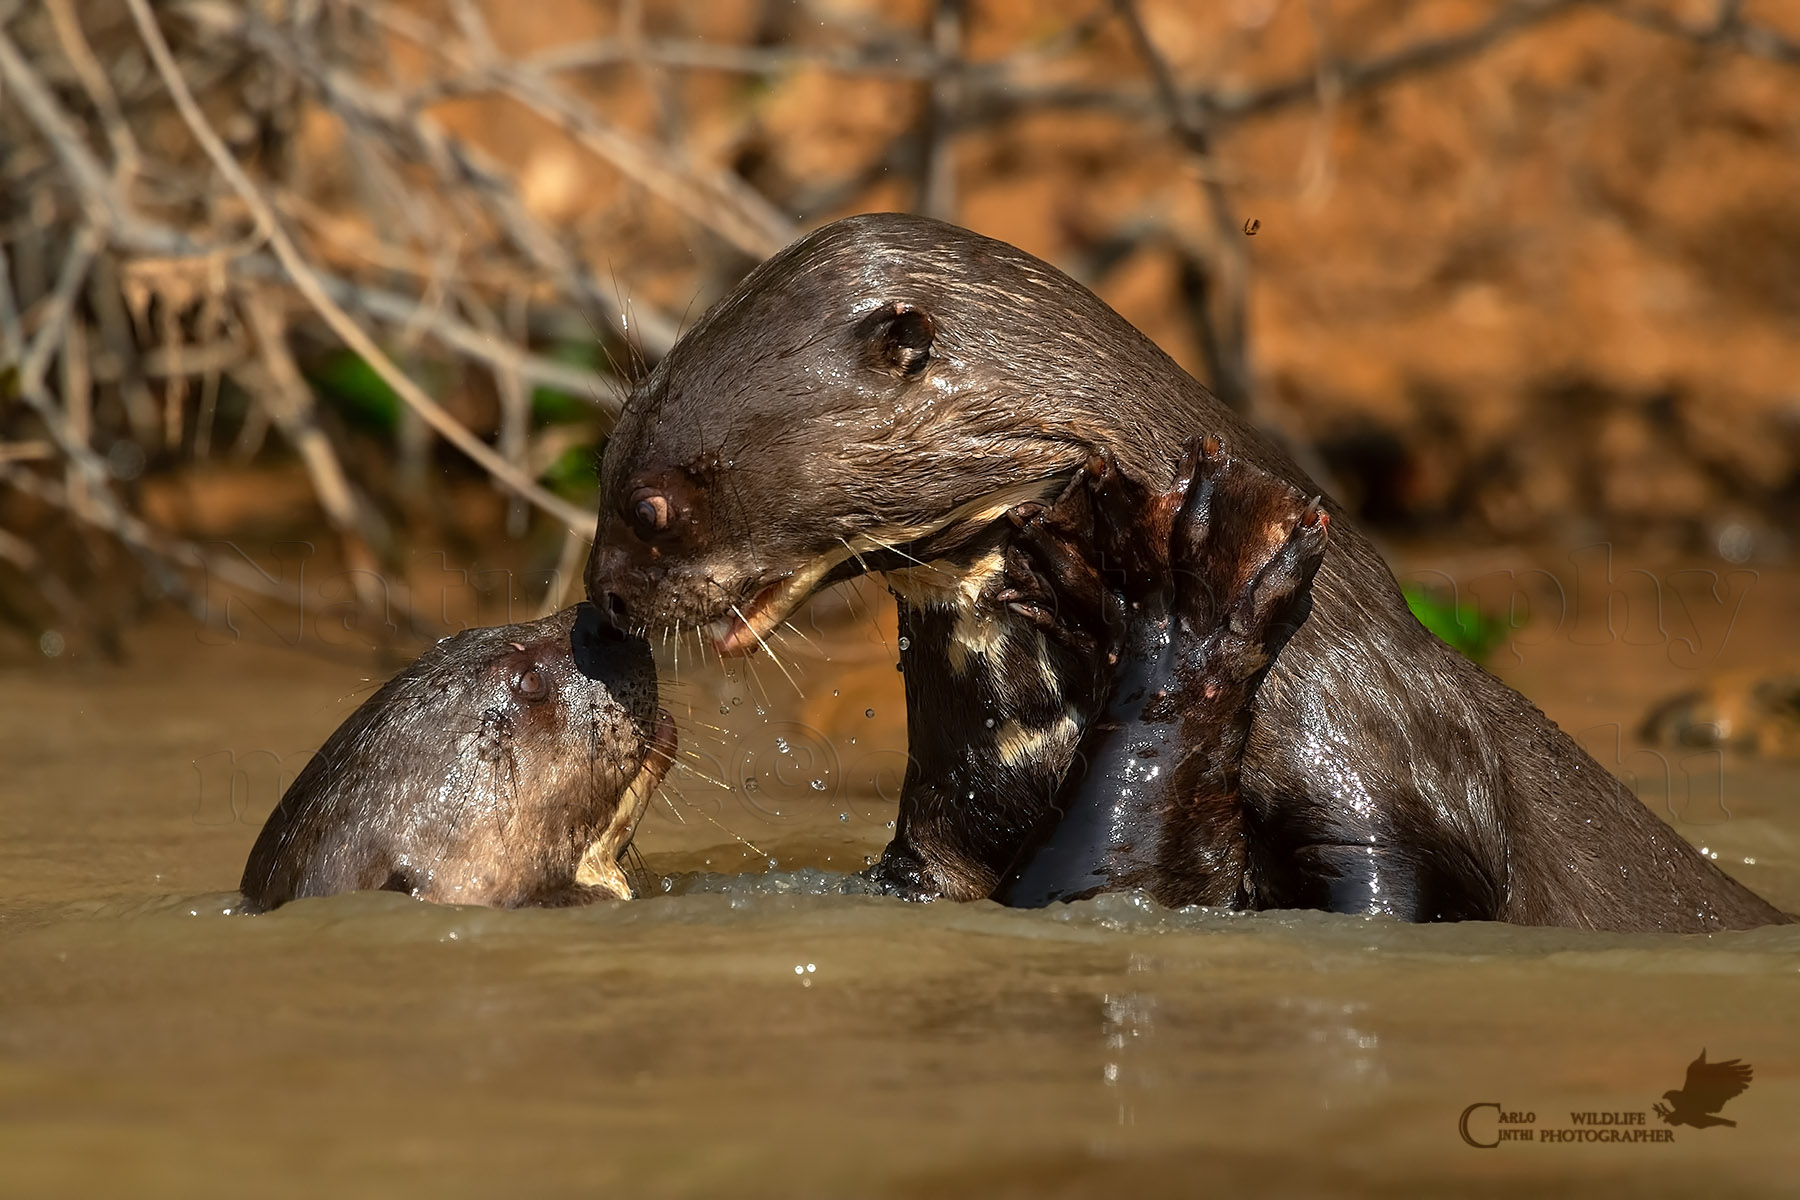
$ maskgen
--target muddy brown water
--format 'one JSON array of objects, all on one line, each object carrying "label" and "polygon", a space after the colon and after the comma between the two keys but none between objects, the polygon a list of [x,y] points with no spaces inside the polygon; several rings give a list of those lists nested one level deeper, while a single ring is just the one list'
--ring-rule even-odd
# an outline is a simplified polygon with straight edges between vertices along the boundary
[{"label": "muddy brown water", "polygon": [[[891,627],[829,617],[784,650],[804,699],[769,662],[728,679],[687,648],[669,692],[693,754],[638,836],[655,894],[580,910],[503,912],[432,907],[388,894],[302,902],[265,917],[227,916],[244,856],[281,783],[386,668],[315,625],[290,649],[266,625],[234,637],[168,620],[137,636],[127,665],[14,653],[0,665],[0,1187],[5,1196],[265,1194],[1079,1196],[1099,1194],[1790,1194],[1800,1167],[1800,929],[1703,937],[1596,935],[1476,924],[1419,928],[1326,915],[1169,913],[1123,897],[1031,914],[985,904],[912,906],[838,891],[886,840],[901,753]],[[1561,555],[1414,559],[1472,592],[1514,587],[1535,614],[1493,663],[1725,866],[1787,908],[1800,908],[1800,764],[1644,750],[1631,732],[1645,705],[1712,672],[1793,654],[1800,572],[1704,576]],[[1669,1129],[1650,1109],[1700,1051],[1753,1064],[1754,1083],[1723,1110],[1737,1127]],[[1673,1137],[1661,1142],[1544,1141],[1589,1111]],[[1471,1141],[1494,1142],[1503,1112],[1532,1137],[1477,1149],[1458,1130],[1466,1110]]]}]

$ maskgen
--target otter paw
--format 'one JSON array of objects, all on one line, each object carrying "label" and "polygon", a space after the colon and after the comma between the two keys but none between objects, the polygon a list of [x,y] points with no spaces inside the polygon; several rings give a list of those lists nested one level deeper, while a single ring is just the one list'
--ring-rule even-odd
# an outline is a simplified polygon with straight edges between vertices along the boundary
[{"label": "otter paw", "polygon": [[1325,555],[1330,518],[1315,499],[1298,515],[1278,550],[1261,568],[1233,606],[1231,620],[1234,631],[1266,641],[1271,630],[1284,629],[1291,633],[1304,617],[1309,604],[1310,585]]},{"label": "otter paw", "polygon": [[1280,629],[1293,629],[1305,615],[1311,581],[1325,554],[1330,518],[1318,498],[1311,498],[1278,477],[1231,455],[1221,438],[1207,436],[1190,442],[1177,474],[1188,481],[1185,496],[1171,526],[1169,554],[1176,583],[1174,609],[1191,631],[1202,633],[1226,624],[1237,634],[1261,642]]},{"label": "otter paw", "polygon": [[881,859],[860,874],[880,894],[915,903],[934,901],[943,898],[942,890],[920,860],[909,851],[891,843],[884,851]]},{"label": "otter paw", "polygon": [[1174,489],[1160,494],[1119,471],[1110,452],[1102,449],[1091,455],[1078,479],[1087,486],[1092,513],[1090,542],[1095,562],[1108,585],[1132,603],[1160,608],[1167,599],[1171,564],[1167,551],[1169,525],[1185,494],[1184,480],[1177,479]]},{"label": "otter paw", "polygon": [[1091,556],[1093,517],[1085,486],[1078,477],[1053,504],[1022,504],[1009,513],[1017,532],[1006,549],[1000,589],[994,597],[1050,634],[1066,640],[1098,627],[1108,609],[1108,589]]}]

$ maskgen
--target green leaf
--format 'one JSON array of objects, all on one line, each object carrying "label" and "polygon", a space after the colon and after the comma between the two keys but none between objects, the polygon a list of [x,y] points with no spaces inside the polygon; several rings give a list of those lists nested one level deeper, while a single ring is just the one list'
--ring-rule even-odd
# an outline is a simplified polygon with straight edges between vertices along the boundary
[{"label": "green leaf", "polygon": [[540,481],[553,492],[570,500],[581,501],[591,500],[598,489],[597,469],[599,458],[598,446],[591,444],[583,444],[570,447],[549,464],[540,477]]},{"label": "green leaf", "polygon": [[340,410],[352,423],[381,433],[392,434],[397,428],[401,406],[399,397],[362,357],[348,350],[340,349],[330,352],[309,365],[308,377],[323,400]]},{"label": "green leaf", "polygon": [[1510,631],[1507,622],[1483,614],[1471,601],[1450,601],[1440,593],[1417,584],[1405,584],[1403,593],[1414,616],[1434,635],[1476,662],[1483,660],[1504,640]]}]

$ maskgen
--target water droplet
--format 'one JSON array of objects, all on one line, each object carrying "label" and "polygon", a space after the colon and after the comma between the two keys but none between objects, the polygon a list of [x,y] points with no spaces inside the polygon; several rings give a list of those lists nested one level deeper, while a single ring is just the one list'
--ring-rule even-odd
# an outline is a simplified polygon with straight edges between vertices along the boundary
[{"label": "water droplet", "polygon": [[893,830],[896,826],[895,821],[889,820],[886,824],[886,829]]},{"label": "water droplet", "polygon": [[743,785],[745,791],[752,792],[759,790],[760,785],[755,777],[751,777],[744,780]]},{"label": "water droplet", "polygon": [[778,859],[771,857],[767,860],[769,869],[774,869],[778,867]]},{"label": "water droplet", "polygon": [[875,715],[875,710],[871,707],[865,709],[865,718],[873,718]]},{"label": "water droplet", "polygon": [[995,725],[995,720],[990,717],[985,719],[984,724],[986,728],[992,729]]},{"label": "water droplet", "polygon": [[775,740],[775,744],[778,751],[783,754],[791,754],[791,749],[784,737],[777,736]]},{"label": "water droplet", "polygon": [[826,789],[826,785],[823,779],[816,778],[811,781],[810,785],[813,790],[822,792]]},{"label": "water droplet", "polygon": [[63,635],[54,630],[47,630],[40,636],[38,643],[40,651],[45,657],[54,658],[61,656],[66,648],[66,643]]},{"label": "water droplet", "polygon": [[730,699],[730,704],[735,707],[741,705],[741,697],[737,696],[732,696]]},{"label": "water droplet", "polygon": [[910,648],[910,638],[903,636],[898,639],[898,646],[900,650],[904,652]]},{"label": "water droplet", "polygon": [[837,697],[841,694],[838,689],[834,689],[832,693],[833,697]]},{"label": "water droplet", "polygon": [[721,704],[719,708],[719,713],[722,715],[728,715],[730,710],[728,705]]}]

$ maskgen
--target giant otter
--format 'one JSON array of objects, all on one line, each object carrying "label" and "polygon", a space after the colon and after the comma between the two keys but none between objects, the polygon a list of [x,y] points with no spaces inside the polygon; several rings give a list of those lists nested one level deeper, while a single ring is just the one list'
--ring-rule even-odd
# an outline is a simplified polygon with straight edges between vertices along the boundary
[{"label": "giant otter", "polygon": [[[899,602],[910,755],[895,835],[875,874],[903,894],[970,899],[989,896],[1047,810],[1106,689],[1080,657],[1002,600],[1014,507],[1055,498],[1093,452],[1110,452],[1123,475],[1165,493],[1183,444],[1196,433],[1218,433],[1243,459],[1311,495],[1320,491],[1282,449],[1229,409],[1088,290],[1020,249],[923,217],[881,213],[840,220],[807,236],[750,272],[636,387],[603,453],[598,536],[587,574],[589,596],[617,622],[636,629],[698,629],[723,653],[752,650],[815,590],[865,571],[882,571]],[[1257,691],[1239,782],[1247,802],[1270,815],[1272,844],[1290,849],[1292,871],[1330,863],[1332,906],[1421,920],[1443,915],[1614,930],[1715,930],[1783,921],[1783,915],[1705,860],[1533,706],[1418,625],[1380,554],[1327,498],[1332,537],[1311,589],[1311,612]]]},{"label": "giant otter", "polygon": [[248,859],[241,885],[248,911],[266,911],[297,898],[357,890],[395,890],[429,901],[502,907],[557,906],[633,895],[618,861],[674,752],[674,725],[658,708],[654,663],[646,642],[623,635],[585,603],[533,623],[468,630],[442,640],[358,707],[303,769],[268,819]]}]

